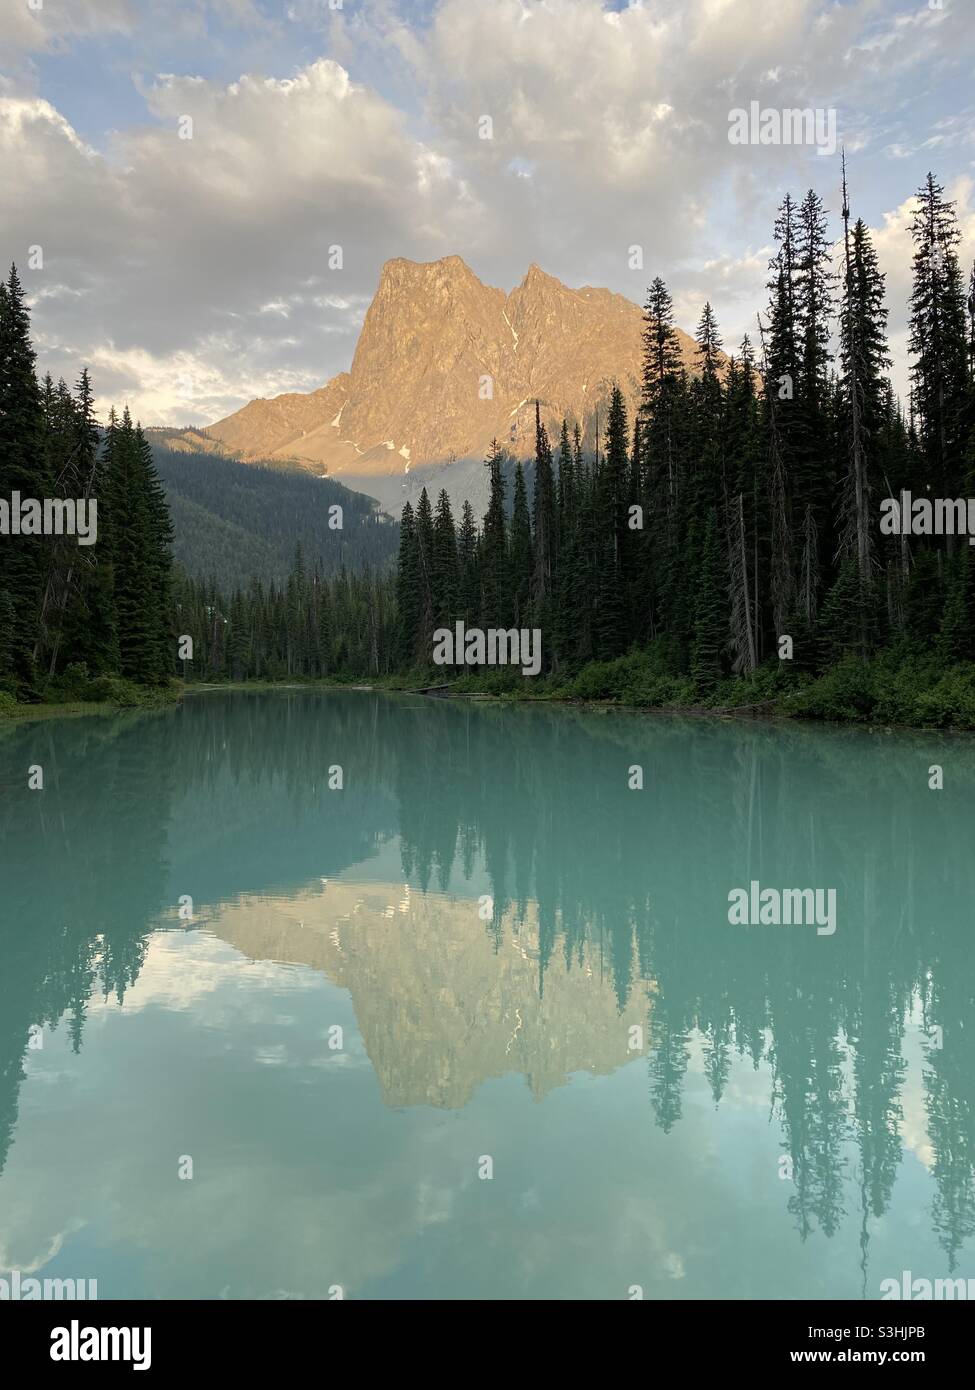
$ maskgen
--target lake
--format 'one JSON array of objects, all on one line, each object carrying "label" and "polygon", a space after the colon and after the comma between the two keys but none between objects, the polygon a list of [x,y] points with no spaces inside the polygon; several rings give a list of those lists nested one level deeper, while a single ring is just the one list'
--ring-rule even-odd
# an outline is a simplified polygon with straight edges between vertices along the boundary
[{"label": "lake", "polygon": [[[880,1298],[884,1279],[975,1277],[975,741],[948,736],[684,719],[615,711],[441,700],[355,690],[193,694],[175,709],[0,726],[0,1276],[96,1279],[98,1298],[525,1299]],[[730,894],[834,891],[835,924],[729,921]],[[42,768],[44,789],[28,790],[28,768]]]}]

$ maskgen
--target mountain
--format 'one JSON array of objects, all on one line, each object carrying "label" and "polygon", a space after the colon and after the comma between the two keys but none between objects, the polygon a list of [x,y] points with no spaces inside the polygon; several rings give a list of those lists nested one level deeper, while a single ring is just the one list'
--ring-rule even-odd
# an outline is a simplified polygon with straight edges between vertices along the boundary
[{"label": "mountain", "polygon": [[[283,583],[291,569],[297,544],[301,545],[309,570],[317,564],[327,576],[342,569],[388,568],[397,552],[399,527],[380,510],[374,500],[329,478],[316,477],[283,461],[244,463],[226,454],[224,447],[192,431],[146,430],[167,497],[175,530],[174,556],[192,577],[216,580],[223,590],[246,586],[254,576]],[[328,524],[338,515],[329,510],[338,504],[342,509],[340,530]]]},{"label": "mountain", "polygon": [[[643,321],[641,307],[622,295],[589,286],[573,290],[534,265],[511,293],[484,285],[459,256],[426,263],[395,259],[384,264],[377,293],[367,311],[351,367],[314,392],[255,400],[205,431],[207,438],[247,458],[291,459],[309,471],[330,476],[380,499],[385,507],[396,510],[425,483],[477,501],[485,490],[484,458],[495,436],[517,459],[534,456],[534,399],[556,444],[563,417],[582,426],[587,447],[594,446],[597,418],[604,419],[613,380],[623,388],[631,421],[639,398]],[[684,363],[693,371],[696,351],[692,338],[677,330]]]},{"label": "mountain", "polygon": [[477,916],[477,902],[465,897],[411,892],[409,884],[331,881],[293,889],[285,896],[241,895],[202,912],[207,929],[255,961],[275,961],[310,966],[350,992],[357,1024],[387,1107],[424,1106],[460,1110],[487,1079],[522,1073],[535,1101],[567,1082],[572,1074],[607,1075],[635,1059],[628,1042],[634,1025],[646,1030],[653,1011],[655,986],[634,972],[634,986],[622,1009],[610,974],[602,970],[598,948],[588,943],[571,961],[556,950],[546,965],[543,991],[539,984],[539,929],[536,906],[530,902],[523,915],[510,912],[500,924],[501,950]]}]

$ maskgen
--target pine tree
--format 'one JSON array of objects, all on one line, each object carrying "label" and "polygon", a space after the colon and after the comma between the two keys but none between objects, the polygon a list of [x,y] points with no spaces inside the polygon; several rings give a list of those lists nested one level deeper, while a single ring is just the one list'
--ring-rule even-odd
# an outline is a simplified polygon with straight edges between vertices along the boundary
[{"label": "pine tree", "polygon": [[411,503],[407,500],[401,515],[396,591],[397,605],[396,660],[400,669],[409,669],[415,662],[418,655],[421,614],[420,569],[414,513]]},{"label": "pine tree", "polygon": [[[171,622],[171,585],[173,529],[164,490],[155,465],[151,448],[140,426],[136,425],[134,441],[139,465],[139,484],[144,493],[148,532],[146,560],[150,593],[150,625],[152,652],[152,681],[161,682],[168,678],[174,667],[175,642]],[[307,639],[303,655],[307,658]]]},{"label": "pine tree", "polygon": [[957,249],[960,239],[954,203],[944,199],[943,188],[930,172],[919,192],[911,231],[915,246],[909,347],[914,359],[911,370],[914,403],[927,481],[933,496],[948,497],[960,495],[964,473],[969,400],[968,353],[965,330],[965,304]]},{"label": "pine tree", "polygon": [[420,601],[418,641],[419,646],[418,653],[425,662],[432,655],[432,635],[434,628],[434,569],[433,554],[434,544],[432,507],[425,486],[421,491],[416,511],[416,544]]},{"label": "pine tree", "polygon": [[675,502],[679,486],[677,441],[678,389],[681,367],[679,340],[674,323],[672,299],[663,281],[657,276],[650,286],[644,312],[642,390],[643,429],[653,475],[651,487],[669,511]]},{"label": "pine tree", "polygon": [[679,589],[680,549],[683,539],[681,418],[686,406],[686,394],[671,297],[663,281],[657,276],[649,288],[644,315],[641,417],[641,443],[646,455],[647,492],[652,522],[651,547],[655,565],[654,585],[660,622],[676,631],[685,626],[682,616],[686,611]]},{"label": "pine tree", "polygon": [[490,471],[489,504],[483,521],[481,544],[481,626],[485,629],[489,627],[508,627],[511,608],[508,542],[505,513],[505,488],[502,468],[504,455],[499,443],[494,439],[486,464]]},{"label": "pine tree", "polygon": [[831,323],[834,309],[836,277],[832,267],[832,243],[822,199],[811,189],[800,206],[797,223],[796,304],[800,351],[800,374],[797,396],[797,438],[792,470],[794,516],[798,522],[810,509],[816,533],[824,548],[817,558],[817,571],[821,572],[832,560],[825,543],[831,521],[834,499],[838,490],[833,457],[827,445],[830,413]]},{"label": "pine tree", "polygon": [[598,540],[596,586],[596,618],[597,652],[601,659],[611,659],[621,654],[626,648],[625,608],[626,578],[624,570],[625,518],[625,498],[628,476],[627,438],[628,432],[624,399],[619,385],[613,384],[606,437],[606,451],[598,474],[596,488],[597,494]]},{"label": "pine tree", "polygon": [[818,644],[820,663],[829,665],[862,650],[861,622],[862,604],[861,584],[856,555],[850,554],[843,560],[837,578],[825,597],[819,619]]},{"label": "pine tree", "polygon": [[560,438],[558,480],[557,488],[560,543],[564,524],[575,509],[575,488],[573,452],[569,437],[567,420],[563,418]]},{"label": "pine tree", "polygon": [[457,540],[449,497],[445,489],[440,489],[433,529],[432,564],[433,627],[443,626],[453,622],[457,607],[459,588],[459,569]]},{"label": "pine tree", "polygon": [[765,450],[756,385],[756,371],[751,342],[746,333],[741,342],[738,358],[729,364],[726,388],[723,450],[729,498],[726,512],[731,590],[731,620],[732,664],[734,670],[753,670],[762,657],[768,620],[765,605],[768,589],[768,551],[769,521]]},{"label": "pine tree", "polygon": [[126,407],[112,444],[112,505],[113,517],[111,537],[119,631],[120,666],[123,675],[139,682],[152,682],[157,676],[157,616],[153,587],[152,528],[143,462],[139,445],[129,412]]},{"label": "pine tree", "polygon": [[975,662],[975,550],[969,545],[962,545],[952,559],[947,581],[947,590],[938,643],[939,654],[945,663]]},{"label": "pine tree", "polygon": [[473,509],[466,499],[463,505],[461,524],[458,536],[459,594],[458,612],[461,620],[468,625],[477,625],[480,609],[480,584],[478,534]]},{"label": "pine tree", "polygon": [[716,511],[713,507],[708,513],[704,535],[694,608],[694,637],[691,658],[691,675],[700,693],[706,694],[713,690],[722,677],[722,656],[727,644],[728,627],[725,567],[722,558],[718,532]]},{"label": "pine tree", "polygon": [[891,365],[886,342],[887,313],[884,301],[884,282],[868,232],[862,220],[857,221],[851,239],[844,156],[843,205],[845,269],[840,330],[842,370],[840,405],[847,463],[841,496],[839,548],[841,556],[855,556],[859,588],[858,610],[861,654],[865,657],[871,641],[875,559],[877,539],[872,501],[882,483],[883,461],[879,451],[886,369]]},{"label": "pine tree", "polygon": [[549,614],[557,561],[557,549],[556,502],[552,454],[546,430],[540,419],[540,403],[535,401],[535,467],[532,524],[534,550],[531,599],[536,616],[545,622]]},{"label": "pine tree", "polygon": [[523,469],[519,461],[515,471],[512,516],[510,526],[510,573],[513,623],[518,626],[527,625],[529,620],[533,565],[533,550],[531,524]]},{"label": "pine tree", "polygon": [[97,519],[97,539],[92,546],[80,547],[71,539],[63,557],[63,574],[52,568],[47,590],[51,606],[49,674],[72,663],[83,664],[92,675],[110,674],[119,670],[119,651],[111,553],[109,504],[106,488],[106,467],[100,442],[89,372],[84,368],[78,381],[70,421],[71,454],[74,462],[72,480],[66,484],[62,495],[82,499],[92,505]]},{"label": "pine tree", "polygon": [[[44,444],[45,421],[40,391],[35,374],[35,355],[30,336],[30,320],[16,268],[12,266],[6,285],[0,285],[0,496],[8,506],[14,505],[12,494],[41,503],[54,494],[48,454]],[[46,536],[36,534],[0,536],[0,598],[6,612],[13,611],[13,620],[6,646],[6,669],[0,672],[0,677],[29,691],[33,687],[42,596],[48,569],[50,548]]]}]

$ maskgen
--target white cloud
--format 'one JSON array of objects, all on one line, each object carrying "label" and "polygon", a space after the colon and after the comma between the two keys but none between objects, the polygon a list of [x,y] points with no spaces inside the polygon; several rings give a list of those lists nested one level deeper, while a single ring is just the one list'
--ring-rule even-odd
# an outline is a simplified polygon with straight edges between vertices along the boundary
[{"label": "white cloud", "polygon": [[[449,162],[410,136],[400,113],[330,60],[318,60],[287,80],[245,76],[226,86],[191,77],[162,76],[145,92],[155,123],[117,134],[106,156],[93,152],[48,101],[0,96],[0,154],[10,175],[0,216],[0,245],[20,263],[37,310],[35,324],[42,344],[63,346],[52,367],[73,377],[84,360],[95,366],[95,348],[110,371],[111,390],[131,391],[132,409],[146,419],[172,418],[180,402],[164,408],[166,382],[184,374],[186,353],[199,366],[207,351],[215,354],[206,387],[194,402],[197,421],[234,409],[257,384],[257,395],[316,386],[350,358],[358,325],[388,255],[445,255],[469,240],[466,219],[477,214],[470,195],[452,174]],[[300,346],[296,354],[268,332],[268,319],[277,316]],[[25,265],[31,245],[44,247],[44,271],[30,272]],[[332,246],[342,247],[343,268],[328,268]],[[192,117],[192,139],[179,138],[180,118]],[[342,338],[348,339],[339,364],[327,357]],[[53,294],[54,284],[75,290],[74,295]]]},{"label": "white cloud", "polygon": [[33,8],[24,0],[8,0],[0,11],[0,52],[15,56],[19,51],[34,52],[63,48],[74,38],[102,33],[129,32],[135,19],[130,0],[70,0],[69,4],[50,0],[39,8]]},{"label": "white cloud", "polygon": [[[765,246],[780,197],[815,184],[836,218],[839,164],[802,147],[731,147],[727,140],[729,110],[753,100],[772,106],[839,106],[839,133],[850,153],[855,210],[876,222],[911,191],[930,159],[948,181],[970,174],[975,120],[970,101],[958,101],[975,49],[975,33],[955,3],[940,12],[861,0],[833,6],[825,0],[685,0],[680,5],[645,3],[607,13],[598,0],[442,0],[422,22],[394,0],[330,11],[316,0],[263,9],[253,0],[191,0],[175,14],[159,0],[143,0],[135,30],[131,0],[81,0],[57,43],[68,45],[71,34],[134,35],[146,52],[161,22],[195,36],[169,75],[137,79],[148,117],[89,147],[53,102],[0,83],[0,148],[6,180],[0,212],[0,250],[24,265],[28,245],[44,245],[45,272],[25,273],[49,367],[70,375],[100,347],[107,376],[102,394],[124,389],[144,418],[183,418],[184,401],[165,402],[165,383],[211,356],[206,388],[191,403],[201,423],[205,401],[224,414],[253,394],[272,395],[284,381],[319,383],[349,365],[357,329],[384,259],[462,254],[487,282],[511,288],[533,260],[571,284],[604,284],[642,301],[648,277],[668,278],[685,327],[710,297],[730,344],[765,303]],[[194,73],[197,40],[214,17],[268,42],[259,72],[251,48],[245,75],[223,81]],[[904,279],[885,258],[903,253],[889,234],[879,253],[891,276],[892,309]],[[305,40],[300,67],[280,58],[282,35]],[[55,42],[27,26],[25,6],[15,21],[20,44]],[[644,272],[627,272],[627,250],[644,247]],[[329,247],[343,247],[344,269],[329,270]],[[493,140],[478,139],[478,119],[493,121]],[[179,139],[179,120],[192,117],[193,139]],[[63,9],[45,4],[45,27]],[[333,56],[308,60],[324,44]]]}]

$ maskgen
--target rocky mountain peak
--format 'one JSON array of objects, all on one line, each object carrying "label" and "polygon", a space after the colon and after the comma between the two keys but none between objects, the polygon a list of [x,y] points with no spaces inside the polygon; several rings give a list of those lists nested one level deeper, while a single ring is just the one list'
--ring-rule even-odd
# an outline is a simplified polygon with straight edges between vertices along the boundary
[{"label": "rocky mountain peak", "polygon": [[[624,296],[588,286],[574,291],[534,263],[511,293],[484,284],[459,255],[428,262],[394,258],[383,264],[376,294],[366,313],[350,369],[315,392],[255,401],[210,428],[210,436],[250,458],[293,458],[311,471],[332,475],[385,501],[407,479],[463,460],[482,460],[495,437],[516,457],[530,457],[534,446],[534,399],[539,398],[548,432],[557,438],[563,417],[580,424],[585,440],[594,438],[597,411],[604,413],[614,380],[623,388],[631,420],[638,403],[642,348],[642,309]],[[685,363],[693,370],[696,346],[686,334],[679,334]]]}]

